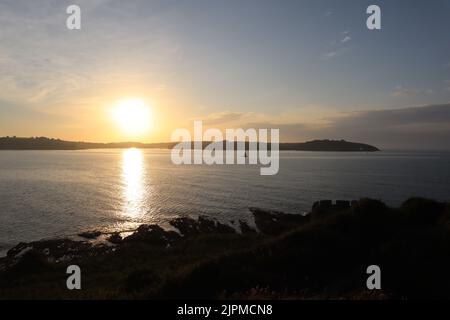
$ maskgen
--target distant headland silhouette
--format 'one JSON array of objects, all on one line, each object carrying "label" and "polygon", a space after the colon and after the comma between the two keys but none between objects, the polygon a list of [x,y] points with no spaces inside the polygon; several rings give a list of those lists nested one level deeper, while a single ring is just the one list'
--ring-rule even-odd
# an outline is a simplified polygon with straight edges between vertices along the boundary
[{"label": "distant headland silhouette", "polygon": [[[178,143],[176,142],[152,143],[127,142],[111,143],[98,143],[75,141],[65,141],[60,139],[56,139],[44,137],[8,137],[0,137],[0,150],[74,150],[97,149],[131,148],[164,149],[170,149]],[[279,143],[279,150],[300,151],[332,151],[355,152],[371,152],[380,151],[377,147],[362,143],[350,142],[343,140],[315,140],[306,142],[286,143]],[[203,141],[203,148],[212,142]],[[245,148],[248,149],[248,142]]]}]

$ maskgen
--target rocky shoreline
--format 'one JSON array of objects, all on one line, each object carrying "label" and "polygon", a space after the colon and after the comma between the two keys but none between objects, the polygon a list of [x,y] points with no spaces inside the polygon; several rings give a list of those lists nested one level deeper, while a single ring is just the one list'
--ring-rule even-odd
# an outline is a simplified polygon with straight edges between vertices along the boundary
[{"label": "rocky shoreline", "polygon": [[[214,233],[221,234],[243,234],[247,233],[278,234],[289,228],[298,226],[309,220],[309,215],[292,214],[255,208],[249,208],[255,220],[255,227],[251,227],[247,222],[239,220],[240,231],[227,224],[222,223],[208,216],[200,216],[196,219],[183,217],[170,220],[168,224],[178,231],[166,230],[155,224],[143,224],[134,230],[127,230],[123,232],[103,232],[96,230],[82,232],[77,235],[86,241],[63,238],[42,240],[24,243],[20,243],[7,251],[6,257],[0,258],[0,270],[4,270],[13,266],[27,254],[35,254],[44,257],[48,263],[67,263],[78,259],[112,253],[119,247],[131,245],[137,242],[141,242],[165,248],[178,244],[187,238]],[[92,241],[102,236],[106,236],[105,240],[96,244]],[[124,237],[120,234],[131,233],[130,235]]]},{"label": "rocky shoreline", "polygon": [[[308,215],[294,214],[250,208],[256,225],[252,226],[243,221],[238,221],[239,230],[202,215],[198,219],[180,218],[169,221],[174,230],[166,230],[157,225],[141,225],[135,231],[124,236],[119,233],[103,234],[97,230],[79,234],[87,240],[56,239],[22,243],[9,250],[6,257],[0,259],[0,299],[62,299],[170,299],[174,298],[243,299],[380,299],[406,297],[450,297],[450,277],[446,271],[450,265],[450,204],[412,197],[399,208],[390,208],[378,200],[364,199],[356,201],[317,201]],[[383,290],[369,292],[365,285],[365,267],[375,263],[383,266]],[[69,291],[65,286],[67,265],[78,264],[83,271],[83,290]],[[91,241],[103,236],[107,241]]]}]

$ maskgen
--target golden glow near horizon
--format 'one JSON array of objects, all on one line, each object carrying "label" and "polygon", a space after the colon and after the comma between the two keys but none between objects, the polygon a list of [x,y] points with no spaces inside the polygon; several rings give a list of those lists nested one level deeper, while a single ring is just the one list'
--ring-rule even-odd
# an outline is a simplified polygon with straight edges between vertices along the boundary
[{"label": "golden glow near horizon", "polygon": [[116,104],[113,110],[113,118],[116,123],[126,135],[136,137],[144,134],[148,132],[151,128],[151,113],[150,106],[141,99],[137,98],[127,99],[119,100]]}]

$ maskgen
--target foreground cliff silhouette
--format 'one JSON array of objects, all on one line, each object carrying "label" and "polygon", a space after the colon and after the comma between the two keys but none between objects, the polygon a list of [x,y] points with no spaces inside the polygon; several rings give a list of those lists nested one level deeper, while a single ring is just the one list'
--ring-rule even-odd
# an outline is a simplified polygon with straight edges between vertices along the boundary
[{"label": "foreground cliff silhouette", "polygon": [[[109,238],[109,243],[93,246],[87,241],[77,241],[62,239],[23,243],[10,250],[7,257],[0,260],[0,298],[41,298],[89,299],[146,298],[150,299],[201,298],[257,299],[261,298],[282,299],[383,299],[450,298],[450,204],[412,197],[399,208],[390,208],[378,200],[364,199],[357,201],[317,202],[308,216],[286,214],[251,208],[259,233],[243,221],[234,223],[242,230],[242,235],[226,224],[221,224],[204,217],[198,219],[180,218],[170,222],[181,232],[166,231],[155,225],[142,225],[133,233],[124,238],[119,234],[102,235]],[[69,291],[66,287],[66,267],[72,264],[80,265],[82,272],[82,290]],[[366,267],[373,264],[380,265],[382,273],[382,290],[368,291],[366,287]],[[82,235],[92,239],[101,235],[95,232],[88,232]]]},{"label": "foreground cliff silhouette", "polygon": [[[142,143],[132,142],[110,143],[100,143],[80,142],[66,141],[58,139],[52,139],[44,137],[27,138],[13,137],[0,137],[0,150],[77,150],[92,149],[115,148],[149,148],[170,149],[177,143]],[[379,151],[379,149],[373,146],[365,144],[345,141],[346,140],[316,140],[302,143],[279,143],[279,150],[306,151],[353,151],[355,152],[364,151],[368,152]],[[211,143],[206,141],[202,143],[204,147]],[[248,142],[246,148],[248,150]]]}]

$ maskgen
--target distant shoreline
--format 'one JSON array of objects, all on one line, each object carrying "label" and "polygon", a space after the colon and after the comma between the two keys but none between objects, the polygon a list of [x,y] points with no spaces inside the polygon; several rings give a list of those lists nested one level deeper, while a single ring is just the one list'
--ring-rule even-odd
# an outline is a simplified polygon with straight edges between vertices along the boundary
[{"label": "distant shoreline", "polygon": [[[82,142],[66,141],[58,139],[54,139],[43,137],[31,138],[9,137],[0,137],[0,150],[78,150],[101,149],[117,149],[130,148],[153,149],[172,149],[178,142],[162,143],[144,143],[132,142],[110,143],[100,143]],[[377,147],[367,144],[354,142],[350,142],[343,140],[313,140],[313,141],[294,143],[279,143],[279,151],[310,151],[333,152],[372,152],[381,151]],[[202,141],[202,149],[209,145],[212,141]],[[191,141],[192,149],[196,148]],[[248,143],[246,143],[246,151],[248,148]],[[270,143],[267,148],[270,150]]]}]

